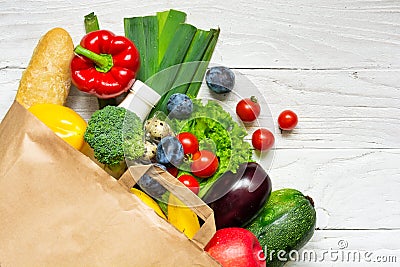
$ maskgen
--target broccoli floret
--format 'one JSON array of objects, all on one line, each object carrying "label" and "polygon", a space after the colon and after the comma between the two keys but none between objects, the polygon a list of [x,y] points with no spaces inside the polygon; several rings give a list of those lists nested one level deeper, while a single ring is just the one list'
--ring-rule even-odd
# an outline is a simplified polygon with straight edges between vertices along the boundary
[{"label": "broccoli floret", "polygon": [[120,163],[125,161],[125,158],[129,160],[135,160],[139,158],[143,155],[145,150],[144,145],[144,133],[142,123],[140,119],[136,114],[121,107],[111,106],[107,106],[102,109],[94,112],[88,123],[86,131],[84,135],[84,139],[94,151],[94,156],[99,162],[108,165],[110,169],[121,168],[125,165]]}]

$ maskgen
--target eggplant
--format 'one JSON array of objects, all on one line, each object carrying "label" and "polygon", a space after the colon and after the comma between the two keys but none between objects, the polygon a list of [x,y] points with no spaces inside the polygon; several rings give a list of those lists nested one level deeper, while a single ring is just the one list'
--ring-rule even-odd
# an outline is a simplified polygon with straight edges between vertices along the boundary
[{"label": "eggplant", "polygon": [[261,165],[255,162],[249,162],[240,165],[236,173],[230,171],[223,173],[211,187],[202,199],[214,212],[216,227],[218,229],[229,227],[243,227],[256,217],[268,199],[271,193],[272,187],[271,181],[268,175]]}]

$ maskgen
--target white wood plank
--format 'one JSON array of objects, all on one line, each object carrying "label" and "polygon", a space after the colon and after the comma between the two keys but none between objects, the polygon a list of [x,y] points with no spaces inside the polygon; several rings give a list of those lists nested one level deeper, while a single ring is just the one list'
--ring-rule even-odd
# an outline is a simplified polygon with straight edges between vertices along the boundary
[{"label": "white wood plank", "polygon": [[0,120],[2,120],[15,98],[19,83],[22,74],[22,70],[0,70]]},{"label": "white wood plank", "polygon": [[147,15],[170,8],[179,9],[188,13],[188,21],[201,28],[220,27],[222,31],[213,61],[232,67],[250,67],[319,69],[344,68],[398,68],[400,64],[400,41],[398,13],[400,6],[399,2],[390,0],[374,1],[365,0],[355,1],[344,0],[334,1],[303,0],[293,2],[281,0],[269,2],[261,0],[241,1],[237,0],[218,2],[210,0],[198,1],[157,1],[121,0],[117,3],[113,1],[72,1],[62,0],[45,2],[30,0],[7,0],[1,2],[0,31],[0,67],[12,66],[25,67],[37,41],[46,31],[57,25],[69,30],[76,44],[84,34],[83,23],[83,16],[93,11],[98,14],[102,28],[111,30],[119,34],[123,34],[123,17]]},{"label": "white wood plank", "polygon": [[308,149],[296,150],[284,149],[276,151],[272,165],[268,166],[261,162],[269,171],[274,190],[282,188],[294,188],[313,198],[317,212],[317,227],[321,229],[400,229],[400,214],[399,210],[400,200],[400,174],[399,170],[400,160],[400,149],[387,149],[383,150],[375,149],[360,149],[356,150],[344,149]]},{"label": "white wood plank", "polygon": [[[377,230],[349,231],[328,231],[316,231],[313,237],[307,245],[299,251],[299,256],[297,261],[292,261],[284,266],[306,266],[308,267],[321,266],[399,266],[400,258],[400,230],[389,230],[385,231]],[[294,258],[298,255],[294,252],[290,255]],[[312,256],[310,261],[310,254]]]},{"label": "white wood plank", "polygon": [[[249,135],[258,127],[267,127],[275,133],[276,141],[276,148],[300,149],[305,148],[400,148],[400,100],[398,95],[400,80],[399,71],[373,71],[369,70],[357,71],[297,71],[275,70],[235,70],[237,78],[235,92],[227,96],[215,95],[204,85],[200,91],[199,97],[218,99],[235,117],[235,106],[240,97],[247,97],[254,94],[260,98],[263,110],[259,121],[248,127]],[[0,119],[4,116],[16,93],[23,69],[6,69],[0,71]],[[97,108],[96,98],[82,93],[73,88],[68,99],[67,105],[73,108],[87,120]],[[299,115],[299,123],[296,129],[289,133],[280,133],[276,121],[279,114],[283,109],[292,109]]]}]

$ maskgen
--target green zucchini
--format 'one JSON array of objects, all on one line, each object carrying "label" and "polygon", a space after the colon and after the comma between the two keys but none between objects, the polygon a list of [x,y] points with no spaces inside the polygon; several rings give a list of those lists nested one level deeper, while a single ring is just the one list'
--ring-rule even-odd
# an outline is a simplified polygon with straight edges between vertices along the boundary
[{"label": "green zucchini", "polygon": [[311,238],[314,232],[316,221],[316,214],[313,201],[311,198],[294,189],[281,189],[271,193],[271,196],[258,215],[246,228],[255,234],[264,250],[265,255],[268,267],[275,266],[283,266],[287,261],[280,261],[278,258],[278,252],[282,250],[286,253],[279,253],[279,258],[283,258],[288,259],[289,252],[293,250],[298,250],[306,244]]}]

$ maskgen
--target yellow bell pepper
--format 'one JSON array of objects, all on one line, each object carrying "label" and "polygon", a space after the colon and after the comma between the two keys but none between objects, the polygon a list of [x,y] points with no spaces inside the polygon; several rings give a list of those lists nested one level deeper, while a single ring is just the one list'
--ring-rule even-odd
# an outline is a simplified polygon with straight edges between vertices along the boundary
[{"label": "yellow bell pepper", "polygon": [[130,191],[138,197],[147,205],[151,208],[161,217],[165,219],[167,219],[166,217],[157,203],[149,196],[144,192],[135,188],[131,188]]},{"label": "yellow bell pepper", "polygon": [[38,104],[30,107],[28,110],[33,114],[47,126],[57,135],[69,144],[80,151],[84,143],[83,135],[84,135],[87,125],[86,121],[78,114],[73,110],[67,107],[61,105],[53,104]]},{"label": "yellow bell pepper", "polygon": [[170,194],[167,208],[168,214],[168,221],[180,231],[184,233],[188,238],[192,239],[196,233],[200,230],[200,225],[198,217],[195,212],[188,207],[178,198],[172,194]]}]

